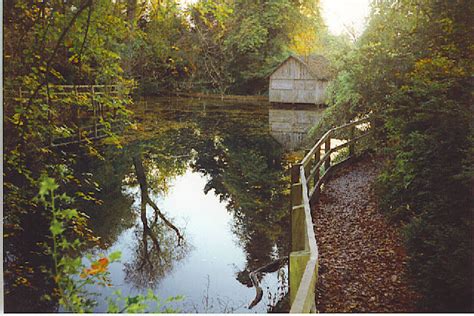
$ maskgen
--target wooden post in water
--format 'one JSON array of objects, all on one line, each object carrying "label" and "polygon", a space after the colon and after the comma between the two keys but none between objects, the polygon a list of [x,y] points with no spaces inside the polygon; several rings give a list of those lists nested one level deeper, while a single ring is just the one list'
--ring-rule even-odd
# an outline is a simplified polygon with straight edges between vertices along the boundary
[{"label": "wooden post in water", "polygon": [[[112,97],[112,90],[111,90],[113,86],[108,86],[106,83],[104,90],[105,88],[103,97],[107,100]],[[99,102],[99,110],[100,108],[99,114],[101,118],[104,118],[106,110],[104,104],[104,102]]]},{"label": "wooden post in water", "polygon": [[306,270],[306,266],[310,258],[310,252],[305,250],[301,251],[294,251],[290,253],[289,260],[289,286],[290,302],[290,306],[293,305],[305,271]]},{"label": "wooden post in water", "polygon": [[300,177],[301,164],[298,163],[293,165],[291,171],[291,250],[289,262],[290,305],[294,302],[296,295],[310,255],[309,250],[308,239],[305,222],[305,212],[303,202],[303,195],[302,185]]},{"label": "wooden post in water", "polygon": [[301,164],[298,163],[292,166],[291,173],[291,178],[292,182],[291,189],[291,229],[292,227],[291,237],[292,251],[299,251],[305,249],[305,241],[306,237],[305,230],[301,229],[305,227],[304,224],[305,217],[304,216],[304,211],[302,195],[302,184],[300,180],[300,172]]}]

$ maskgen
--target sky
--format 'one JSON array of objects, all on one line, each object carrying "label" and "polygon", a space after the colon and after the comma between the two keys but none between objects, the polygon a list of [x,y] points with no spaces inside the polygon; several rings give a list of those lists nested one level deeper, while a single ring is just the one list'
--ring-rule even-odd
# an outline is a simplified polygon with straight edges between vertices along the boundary
[{"label": "sky", "polygon": [[320,0],[320,7],[323,18],[331,33],[335,35],[339,35],[345,33],[348,27],[354,29],[359,36],[364,29],[366,20],[370,11],[369,5],[371,1],[369,0]]}]

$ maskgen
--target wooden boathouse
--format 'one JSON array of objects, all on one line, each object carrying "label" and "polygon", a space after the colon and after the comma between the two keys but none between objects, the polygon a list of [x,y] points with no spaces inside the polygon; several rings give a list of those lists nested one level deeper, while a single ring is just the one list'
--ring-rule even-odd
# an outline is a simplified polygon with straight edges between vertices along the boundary
[{"label": "wooden boathouse", "polygon": [[269,93],[269,101],[273,103],[310,104],[325,104],[326,94],[326,89],[329,82],[332,78],[332,73],[329,62],[324,56],[320,55],[301,56],[295,55],[291,55],[286,59],[270,74]]}]

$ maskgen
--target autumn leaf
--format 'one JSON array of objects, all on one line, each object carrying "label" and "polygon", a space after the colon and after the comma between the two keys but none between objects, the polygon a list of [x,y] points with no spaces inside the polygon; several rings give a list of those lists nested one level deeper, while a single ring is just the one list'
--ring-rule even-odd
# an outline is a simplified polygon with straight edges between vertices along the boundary
[{"label": "autumn leaf", "polygon": [[109,259],[105,257],[103,257],[96,262],[91,264],[91,268],[85,269],[83,271],[80,276],[81,278],[85,278],[89,276],[96,275],[100,273],[106,272],[109,263]]}]

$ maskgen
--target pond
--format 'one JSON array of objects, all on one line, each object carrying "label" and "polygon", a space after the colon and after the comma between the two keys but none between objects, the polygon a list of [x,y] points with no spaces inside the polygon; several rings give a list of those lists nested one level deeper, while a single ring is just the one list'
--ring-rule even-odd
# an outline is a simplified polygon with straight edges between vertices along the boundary
[{"label": "pond", "polygon": [[[96,196],[102,203],[85,203],[79,207],[90,217],[89,226],[100,239],[99,245],[87,251],[102,255],[119,250],[122,254],[121,260],[110,266],[112,288],[89,288],[99,294],[96,312],[104,312],[108,308],[105,299],[118,289],[125,295],[134,295],[152,290],[160,297],[185,296],[182,301],[169,303],[169,306],[188,313],[259,313],[288,311],[288,268],[284,263],[258,276],[264,293],[262,300],[251,309],[247,308],[257,295],[249,276],[250,272],[288,255],[290,238],[289,195],[289,165],[293,157],[287,150],[296,148],[294,137],[275,137],[275,131],[281,134],[282,130],[273,122],[281,122],[281,116],[298,117],[294,109],[272,109],[268,105],[212,100],[170,99],[158,98],[143,100],[134,108],[138,121],[121,149],[111,145],[105,149],[103,159],[79,158],[75,169],[88,177],[88,183],[97,183]],[[145,220],[142,215],[141,201],[146,198],[140,188],[136,162],[143,166],[150,199],[156,204],[160,211],[181,233],[183,240],[159,217],[155,218],[155,211],[148,203]],[[320,116],[321,110],[313,110],[313,117],[316,121]],[[283,132],[292,133],[286,128]]]}]

